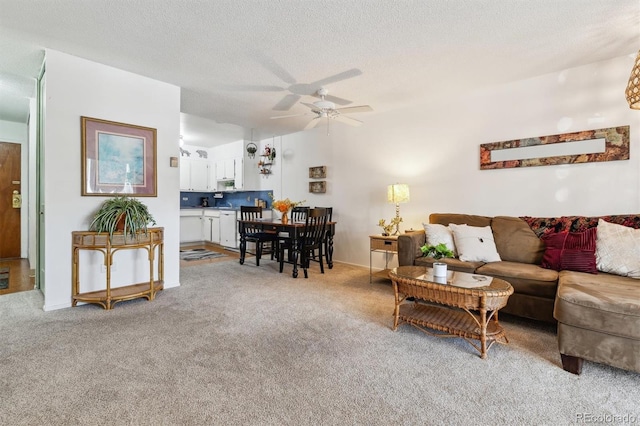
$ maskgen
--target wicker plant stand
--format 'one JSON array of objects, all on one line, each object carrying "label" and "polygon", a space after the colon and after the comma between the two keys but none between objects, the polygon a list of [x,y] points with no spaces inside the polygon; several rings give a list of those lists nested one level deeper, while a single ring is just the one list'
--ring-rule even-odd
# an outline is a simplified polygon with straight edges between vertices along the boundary
[{"label": "wicker plant stand", "polygon": [[[164,270],[163,257],[163,228],[149,228],[147,233],[141,232],[135,240],[128,236],[126,241],[122,232],[115,233],[111,241],[108,234],[88,231],[72,231],[72,306],[76,306],[78,302],[82,302],[98,304],[107,310],[111,309],[116,302],[143,297],[151,301],[155,298],[156,293],[163,289]],[[149,281],[119,287],[111,288],[111,267],[113,263],[113,257],[119,250],[142,249],[147,250],[149,265]],[[106,285],[104,290],[85,292],[80,292],[80,250],[87,250],[98,251],[103,254],[106,277]],[[158,255],[158,280],[154,279],[154,262]]]},{"label": "wicker plant stand", "polygon": [[[513,290],[512,286],[506,281],[488,276],[449,271],[446,280],[434,277],[432,268],[416,266],[402,266],[391,270],[389,274],[394,286],[395,302],[393,331],[397,330],[398,325],[405,322],[430,335],[441,337],[461,337],[471,344],[480,354],[481,358],[486,359],[489,348],[495,343],[508,343],[504,330],[498,321],[498,310],[505,306]],[[405,300],[412,297],[413,301]]]}]

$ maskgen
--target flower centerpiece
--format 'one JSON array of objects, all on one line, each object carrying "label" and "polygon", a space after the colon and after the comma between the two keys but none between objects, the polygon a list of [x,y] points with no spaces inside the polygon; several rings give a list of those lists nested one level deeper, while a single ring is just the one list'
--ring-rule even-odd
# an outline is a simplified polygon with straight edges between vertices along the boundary
[{"label": "flower centerpiece", "polygon": [[295,202],[292,201],[288,198],[281,200],[274,200],[272,193],[268,193],[269,196],[272,202],[272,208],[282,213],[282,222],[286,224],[288,221],[288,214],[290,210],[299,205],[305,202],[306,200]]}]

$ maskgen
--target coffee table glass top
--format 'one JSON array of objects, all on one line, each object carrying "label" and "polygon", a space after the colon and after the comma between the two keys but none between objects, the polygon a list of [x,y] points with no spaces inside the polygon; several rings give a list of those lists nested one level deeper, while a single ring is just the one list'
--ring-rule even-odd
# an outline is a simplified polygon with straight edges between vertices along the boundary
[{"label": "coffee table glass top", "polygon": [[433,268],[421,266],[401,266],[396,268],[392,269],[391,273],[400,278],[413,279],[419,281],[456,287],[472,289],[472,288],[481,289],[487,291],[508,291],[512,286],[506,281],[493,277],[479,274],[473,274],[462,272],[447,270],[447,277],[437,277],[433,276]]}]

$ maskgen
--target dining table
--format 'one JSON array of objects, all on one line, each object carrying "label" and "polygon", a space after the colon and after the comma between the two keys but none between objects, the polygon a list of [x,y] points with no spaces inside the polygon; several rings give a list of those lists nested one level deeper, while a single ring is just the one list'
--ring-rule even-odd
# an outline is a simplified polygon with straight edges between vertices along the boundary
[{"label": "dining table", "polygon": [[[264,218],[262,219],[254,219],[250,220],[244,219],[237,219],[240,238],[240,263],[243,264],[246,252],[246,234],[245,227],[254,229],[257,228],[264,232],[287,233],[289,238],[293,239],[293,247],[297,247],[298,241],[303,234],[306,222],[289,220],[287,223],[283,223],[281,219],[277,218]],[[333,269],[333,263],[332,259],[333,253],[333,238],[335,234],[336,221],[331,221],[326,223],[325,248],[325,258],[329,269]],[[292,276],[297,279],[298,273],[298,267],[297,262],[294,262]]]}]

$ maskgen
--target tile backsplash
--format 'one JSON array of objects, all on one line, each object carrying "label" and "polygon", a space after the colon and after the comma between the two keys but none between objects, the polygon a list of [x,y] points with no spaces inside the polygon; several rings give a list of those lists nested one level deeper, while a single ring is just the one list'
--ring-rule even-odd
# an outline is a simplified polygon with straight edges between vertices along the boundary
[{"label": "tile backsplash", "polygon": [[[228,207],[230,202],[233,207],[238,207],[244,205],[254,206],[257,199],[266,201],[266,208],[271,208],[271,201],[268,194],[272,190],[263,190],[259,191],[245,191],[223,192],[180,192],[180,208],[195,207],[201,207],[203,203],[203,198],[207,198],[209,207],[225,206]],[[214,198],[214,194],[222,194],[222,198]]]}]

